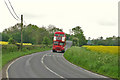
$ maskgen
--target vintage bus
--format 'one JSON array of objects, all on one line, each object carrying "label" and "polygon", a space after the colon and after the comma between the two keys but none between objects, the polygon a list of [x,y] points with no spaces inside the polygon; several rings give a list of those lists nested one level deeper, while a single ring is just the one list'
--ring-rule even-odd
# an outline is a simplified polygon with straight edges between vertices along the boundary
[{"label": "vintage bus", "polygon": [[53,52],[63,52],[64,54],[65,50],[66,40],[66,36],[64,32],[56,32],[54,33],[53,46]]}]

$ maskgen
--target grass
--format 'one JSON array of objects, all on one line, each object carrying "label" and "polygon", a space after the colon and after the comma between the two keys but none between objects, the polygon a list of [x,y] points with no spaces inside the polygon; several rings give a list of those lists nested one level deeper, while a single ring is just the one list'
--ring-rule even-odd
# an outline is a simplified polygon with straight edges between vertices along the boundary
[{"label": "grass", "polygon": [[41,51],[51,50],[51,48],[50,47],[46,47],[44,48],[37,48],[30,50],[23,49],[23,51],[19,51],[9,52],[5,51],[5,53],[2,53],[2,67],[6,66],[4,65],[6,64],[12,60],[13,60],[21,56],[22,56],[30,54],[37,52],[43,52]]},{"label": "grass", "polygon": [[79,66],[83,68],[91,71],[97,73],[113,78],[118,78],[118,55],[112,54],[107,54],[103,53],[95,52],[89,50],[84,47],[73,47],[69,48],[64,54],[64,57],[69,61],[74,64]]}]

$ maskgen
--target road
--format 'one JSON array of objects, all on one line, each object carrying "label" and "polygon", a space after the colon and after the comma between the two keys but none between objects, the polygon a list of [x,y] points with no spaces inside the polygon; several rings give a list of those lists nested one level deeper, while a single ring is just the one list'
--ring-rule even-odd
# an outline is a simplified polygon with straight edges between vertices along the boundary
[{"label": "road", "polygon": [[[50,51],[52,50],[48,51],[47,51],[35,53],[30,55],[24,56],[20,58],[19,58],[11,63],[8,68],[6,72],[8,78],[47,78],[45,79],[50,78],[48,79],[53,78],[59,79],[57,78],[65,79],[67,80],[69,78],[77,78],[75,79],[80,78],[78,79],[83,78],[95,78],[95,80],[99,78],[105,78],[104,76],[93,73],[82,68],[74,65],[69,62],[63,57],[63,53],[54,53]],[[71,46],[72,42],[68,41],[67,42],[66,48],[69,48]],[[102,80],[104,79],[100,79]]]}]

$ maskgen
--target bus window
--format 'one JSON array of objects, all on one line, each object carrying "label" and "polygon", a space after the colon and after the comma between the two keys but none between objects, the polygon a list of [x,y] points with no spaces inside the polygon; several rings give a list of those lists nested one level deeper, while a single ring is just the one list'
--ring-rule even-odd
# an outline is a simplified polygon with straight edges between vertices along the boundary
[{"label": "bus window", "polygon": [[61,37],[57,37],[57,40],[61,40]]},{"label": "bus window", "polygon": [[55,34],[55,36],[59,36],[59,34]]},{"label": "bus window", "polygon": [[54,41],[54,45],[58,45],[58,42],[56,41]]},{"label": "bus window", "polygon": [[64,34],[60,34],[61,37],[64,37]]},{"label": "bus window", "polygon": [[64,45],[64,43],[60,42],[60,45]]}]

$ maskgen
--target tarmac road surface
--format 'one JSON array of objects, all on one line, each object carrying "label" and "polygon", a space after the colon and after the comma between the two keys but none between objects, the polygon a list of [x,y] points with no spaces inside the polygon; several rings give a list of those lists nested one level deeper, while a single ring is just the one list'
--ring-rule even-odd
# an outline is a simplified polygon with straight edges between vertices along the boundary
[{"label": "tarmac road surface", "polygon": [[[54,78],[58,79],[59,78],[68,80],[66,79],[70,78],[74,78],[75,80],[75,78],[79,80],[79,79],[83,80],[84,78],[88,78],[88,80],[93,80],[94,77],[94,80],[104,80],[104,78],[106,79],[107,77],[93,73],[82,68],[72,64],[66,60],[63,56],[64,53],[53,53],[51,49],[50,51],[48,51],[40,52],[29,55],[24,56],[17,59],[10,64],[6,72],[8,78],[44,78],[48,79],[47,78],[51,79]],[[70,47],[72,44],[72,42],[71,41],[67,41],[66,49]],[[103,79],[98,79],[98,78],[102,78]]]}]

